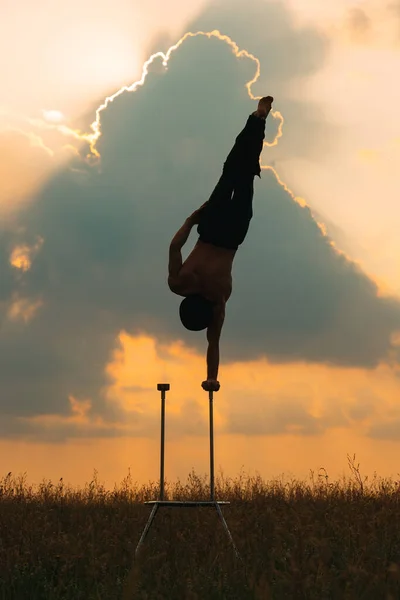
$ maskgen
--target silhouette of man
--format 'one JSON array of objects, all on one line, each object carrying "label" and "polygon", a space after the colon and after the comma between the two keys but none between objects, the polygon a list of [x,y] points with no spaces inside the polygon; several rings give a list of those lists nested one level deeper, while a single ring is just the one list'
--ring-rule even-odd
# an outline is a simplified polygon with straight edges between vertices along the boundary
[{"label": "silhouette of man", "polygon": [[[169,249],[169,269],[168,284],[171,291],[185,298],[180,305],[180,318],[182,323],[188,330],[199,331],[207,328],[207,379],[201,384],[205,391],[218,391],[220,387],[218,380],[219,356],[219,341],[225,317],[225,306],[232,292],[232,266],[234,257],[239,246],[245,239],[253,213],[252,204],[254,192],[254,176],[261,176],[260,159],[265,133],[266,119],[272,107],[273,97],[267,96],[259,101],[257,110],[249,116],[246,125],[237,137],[235,143],[224,164],[222,174],[208,201],[187,218],[185,222],[172,239]],[[182,265],[181,249],[186,242],[194,225],[197,225],[198,241],[186,260]]]}]

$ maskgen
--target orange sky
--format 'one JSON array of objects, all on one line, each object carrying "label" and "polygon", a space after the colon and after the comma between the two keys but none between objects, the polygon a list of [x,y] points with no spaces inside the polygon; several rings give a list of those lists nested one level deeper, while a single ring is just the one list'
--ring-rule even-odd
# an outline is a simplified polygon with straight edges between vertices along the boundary
[{"label": "orange sky", "polygon": [[[370,426],[400,418],[400,381],[386,365],[371,371],[360,369],[343,369],[312,365],[294,364],[283,366],[270,364],[265,360],[252,362],[222,365],[220,370],[221,390],[215,395],[214,412],[216,453],[215,457],[216,471],[222,470],[226,476],[235,477],[241,469],[250,474],[258,472],[266,478],[284,476],[308,479],[311,469],[316,473],[323,466],[333,480],[350,474],[347,464],[347,454],[356,454],[363,475],[397,476],[397,458],[398,442],[369,439],[366,434]],[[98,438],[78,440],[71,439],[65,444],[30,444],[23,441],[0,441],[0,471],[28,472],[28,478],[37,481],[44,477],[57,479],[61,477],[75,485],[82,485],[91,478],[94,469],[98,469],[100,480],[110,486],[120,482],[130,469],[133,479],[139,481],[156,480],[159,474],[160,394],[156,389],[157,382],[169,382],[172,388],[166,395],[166,478],[185,478],[193,467],[200,474],[208,473],[208,396],[200,387],[204,372],[204,356],[196,354],[178,341],[168,346],[159,346],[155,340],[145,335],[134,337],[121,333],[122,351],[115,352],[113,361],[106,367],[114,382],[106,391],[110,403],[116,403],[126,411],[126,423],[119,429],[120,437],[111,440]],[[67,421],[88,426],[94,431],[102,424],[90,415],[91,400],[70,398],[71,413],[69,417],[43,416],[34,419],[55,431]],[[248,429],[249,433],[240,435],[227,431],[230,419]],[[311,419],[322,431],[316,435],[308,435],[300,429]],[[277,432],[270,435],[256,434],[259,424],[277,427]],[[145,388],[141,393],[130,389],[134,386]]]}]

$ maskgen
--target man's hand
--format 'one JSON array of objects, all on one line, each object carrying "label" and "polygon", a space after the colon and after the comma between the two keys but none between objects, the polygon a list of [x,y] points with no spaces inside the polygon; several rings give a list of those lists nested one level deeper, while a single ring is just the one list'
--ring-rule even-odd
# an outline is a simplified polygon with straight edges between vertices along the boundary
[{"label": "man's hand", "polygon": [[217,380],[208,378],[207,380],[202,382],[202,386],[203,390],[207,391],[211,391],[215,392],[219,391],[220,387],[220,383]]},{"label": "man's hand", "polygon": [[187,221],[190,222],[191,225],[199,224],[200,220],[201,212],[205,206],[208,202],[207,200],[201,207],[195,211],[188,217]]}]

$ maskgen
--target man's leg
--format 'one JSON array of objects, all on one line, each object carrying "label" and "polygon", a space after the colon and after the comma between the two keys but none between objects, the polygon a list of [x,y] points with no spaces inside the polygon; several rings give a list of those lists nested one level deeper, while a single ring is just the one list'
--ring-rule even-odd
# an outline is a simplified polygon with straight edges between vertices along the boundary
[{"label": "man's leg", "polygon": [[224,164],[223,172],[206,205],[229,200],[231,199],[236,184],[241,175],[256,175],[260,176],[261,172],[259,163],[259,159],[263,146],[263,142],[265,135],[265,119],[257,117],[254,114],[250,115],[244,128],[236,138],[235,143]]},{"label": "man's leg", "polygon": [[[255,174],[260,176],[261,171],[259,161],[265,133],[265,119],[258,117],[260,116],[250,115],[244,128],[237,137],[235,143],[224,164],[222,175],[208,201],[202,210],[199,224],[197,229],[201,240],[207,242],[226,247],[236,247],[235,239],[245,237],[252,214],[253,183]],[[243,228],[246,224],[246,230],[243,235]]]},{"label": "man's leg", "polygon": [[265,135],[265,131],[266,121],[253,113],[249,116],[246,124],[244,128],[237,137],[234,146],[228,156],[224,166],[224,173],[228,174],[230,178],[236,182],[242,179],[243,176],[248,177],[258,175],[260,178],[261,172],[259,161]]}]

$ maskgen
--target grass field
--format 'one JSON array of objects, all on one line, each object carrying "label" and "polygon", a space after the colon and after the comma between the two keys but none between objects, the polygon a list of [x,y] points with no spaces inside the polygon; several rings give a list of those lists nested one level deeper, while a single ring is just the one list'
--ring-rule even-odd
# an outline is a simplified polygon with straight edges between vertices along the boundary
[{"label": "grass field", "polygon": [[[115,599],[160,600],[337,599],[399,600],[400,596],[400,490],[398,482],[374,476],[372,481],[362,477],[353,457],[348,457],[351,477],[332,483],[325,471],[310,474],[309,482],[277,480],[265,482],[261,477],[240,476],[229,480],[220,475],[216,480],[216,498],[232,502],[223,511],[244,563],[237,560],[214,508],[160,509],[137,560],[133,561],[135,549],[150,511],[143,501],[157,499],[158,483],[137,486],[129,476],[114,490],[107,490],[99,483],[96,472],[91,482],[81,489],[69,489],[62,483],[43,482],[35,487],[27,485],[25,476],[15,477],[10,473],[0,480],[0,600],[111,600]],[[208,499],[208,480],[191,473],[186,483],[166,483],[167,499],[191,500]]]}]

